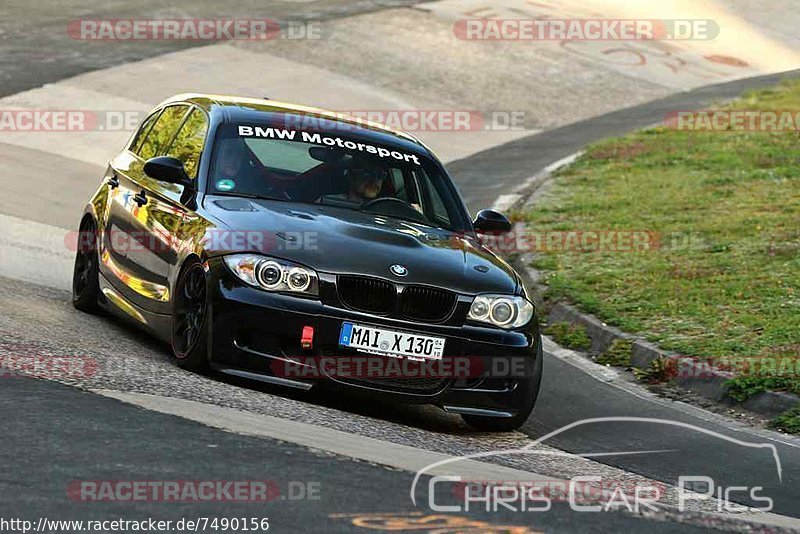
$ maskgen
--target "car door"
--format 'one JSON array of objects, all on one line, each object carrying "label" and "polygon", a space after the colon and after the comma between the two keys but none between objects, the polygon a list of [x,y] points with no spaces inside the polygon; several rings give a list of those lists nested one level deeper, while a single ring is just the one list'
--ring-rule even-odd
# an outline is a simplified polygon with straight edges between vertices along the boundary
[{"label": "car door", "polygon": [[100,243],[101,260],[100,269],[105,278],[119,291],[129,296],[126,289],[133,276],[133,269],[128,256],[131,247],[132,231],[129,227],[128,217],[136,194],[135,185],[130,178],[131,168],[137,162],[137,156],[149,134],[158,120],[163,110],[158,109],[145,119],[129,145],[110,162],[106,177],[106,185],[109,189],[108,202],[101,225],[103,231]]},{"label": "car door", "polygon": [[180,223],[183,210],[172,201],[170,196],[179,198],[183,188],[173,184],[165,184],[146,176],[143,169],[146,160],[164,154],[170,147],[185,119],[194,108],[187,104],[169,105],[159,112],[150,128],[124,152],[111,162],[118,182],[109,210],[104,238],[108,252],[102,255],[101,264],[110,275],[110,280],[126,299],[144,309],[156,313],[169,313],[168,263],[175,262],[176,255],[170,234]]},{"label": "car door", "polygon": [[[174,275],[182,259],[195,250],[197,237],[203,235],[203,227],[209,224],[196,213],[190,197],[185,196],[185,186],[163,182],[150,177],[141,172],[133,178],[147,193],[146,209],[139,208],[134,215],[133,219],[143,237],[143,246],[136,247],[130,259],[138,271],[145,274],[153,285],[168,289],[144,304],[152,310],[161,313],[171,313],[169,289],[174,281]],[[170,156],[181,160],[188,177],[196,182],[209,122],[206,113],[199,108],[191,106],[169,143],[163,147],[158,155]]]}]

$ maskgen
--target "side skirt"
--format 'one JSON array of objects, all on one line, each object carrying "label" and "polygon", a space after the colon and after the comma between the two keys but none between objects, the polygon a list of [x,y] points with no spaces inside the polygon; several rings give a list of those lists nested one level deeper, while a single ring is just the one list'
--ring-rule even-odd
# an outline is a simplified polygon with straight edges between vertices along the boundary
[{"label": "side skirt", "polygon": [[168,315],[156,314],[148,311],[132,303],[119,293],[101,272],[99,278],[101,294],[99,303],[102,308],[119,317],[137,326],[145,329],[164,342],[171,342],[171,331],[172,317]]}]

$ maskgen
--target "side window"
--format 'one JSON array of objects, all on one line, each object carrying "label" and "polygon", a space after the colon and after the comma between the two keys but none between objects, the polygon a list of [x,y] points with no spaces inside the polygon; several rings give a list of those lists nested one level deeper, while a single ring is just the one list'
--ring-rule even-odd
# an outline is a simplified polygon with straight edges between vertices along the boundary
[{"label": "side window", "polygon": [[421,171],[414,171],[417,182],[422,188],[422,192],[423,198],[427,199],[425,210],[424,210],[428,217],[432,219],[436,219],[450,226],[450,217],[441,195],[440,189],[444,187],[440,180],[431,180]]},{"label": "side window", "polygon": [[408,201],[407,194],[405,188],[405,182],[402,170],[395,167],[390,169],[393,187],[395,193],[394,196],[399,199],[406,201]]},{"label": "side window", "polygon": [[176,105],[165,108],[143,142],[137,153],[141,157],[146,160],[155,156],[161,155],[172,140],[185,115],[188,110],[188,106],[184,105]]},{"label": "side window", "polygon": [[433,210],[435,215],[439,220],[450,224],[450,218],[446,208],[441,198],[437,192],[432,195]]},{"label": "side window", "polygon": [[188,176],[192,178],[196,177],[198,165],[203,147],[208,126],[206,114],[197,108],[193,108],[175,137],[171,145],[167,151],[167,155],[177,158],[183,162]]},{"label": "side window", "polygon": [[155,122],[161,114],[161,109],[158,112],[154,113],[147,118],[141,126],[129,147],[129,150],[138,154],[142,143]]}]

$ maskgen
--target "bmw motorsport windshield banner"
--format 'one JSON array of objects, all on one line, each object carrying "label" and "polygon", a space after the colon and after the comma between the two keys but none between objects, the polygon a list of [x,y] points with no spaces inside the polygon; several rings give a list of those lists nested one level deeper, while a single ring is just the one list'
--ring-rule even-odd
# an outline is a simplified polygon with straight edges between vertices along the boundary
[{"label": "bmw motorsport windshield banner", "polygon": [[413,163],[417,165],[421,165],[417,155],[411,154],[376,146],[371,144],[344,139],[338,136],[334,137],[315,132],[299,131],[280,128],[238,125],[238,133],[240,137],[253,137],[300,142],[354,150],[378,156],[380,158],[392,158],[396,160]]}]

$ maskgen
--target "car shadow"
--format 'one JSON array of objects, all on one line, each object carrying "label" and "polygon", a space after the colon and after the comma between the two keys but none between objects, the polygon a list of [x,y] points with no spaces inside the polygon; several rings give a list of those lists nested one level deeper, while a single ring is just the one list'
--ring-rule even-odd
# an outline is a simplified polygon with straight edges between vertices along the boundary
[{"label": "car shadow", "polygon": [[[212,380],[249,390],[327,408],[335,409],[353,415],[366,417],[447,435],[479,435],[484,434],[468,427],[458,415],[450,414],[435,406],[426,404],[412,404],[377,398],[373,395],[368,398],[364,395],[339,388],[335,390],[318,386],[306,391],[229,375],[212,370],[189,371]],[[169,361],[171,350],[169,345],[150,335],[143,336],[140,327],[128,320],[104,311],[100,316],[111,325],[133,339],[144,348],[162,355],[165,361]]]}]

